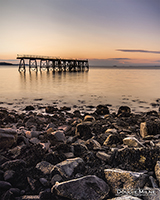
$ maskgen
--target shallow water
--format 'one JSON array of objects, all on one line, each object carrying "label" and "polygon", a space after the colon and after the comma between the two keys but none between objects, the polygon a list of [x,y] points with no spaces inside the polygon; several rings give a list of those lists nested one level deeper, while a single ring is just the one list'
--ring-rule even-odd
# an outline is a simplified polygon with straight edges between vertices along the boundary
[{"label": "shallow water", "polygon": [[87,106],[91,105],[95,106],[99,104],[111,104],[110,111],[117,111],[118,107],[122,105],[127,105],[131,107],[134,112],[146,111],[154,109],[154,110],[158,110],[158,106],[153,108],[150,104],[156,102],[156,99],[160,98],[160,68],[149,69],[111,68],[106,68],[90,67],[89,72],[63,72],[61,73],[49,71],[37,71],[39,72],[31,71],[30,74],[27,67],[26,73],[22,72],[18,73],[18,66],[11,67],[9,66],[0,66],[0,101],[1,105],[9,108],[12,107],[19,109],[24,108],[26,104],[42,105],[47,104],[52,105],[53,103],[59,107],[63,105],[70,106],[76,105],[82,109],[80,110],[90,110]]}]

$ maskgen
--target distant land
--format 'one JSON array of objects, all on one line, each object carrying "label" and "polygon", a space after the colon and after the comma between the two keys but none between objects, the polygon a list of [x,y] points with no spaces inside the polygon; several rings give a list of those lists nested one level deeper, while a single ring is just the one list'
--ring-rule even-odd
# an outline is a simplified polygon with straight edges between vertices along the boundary
[{"label": "distant land", "polygon": [[0,62],[0,65],[11,65],[14,66],[19,64],[8,63],[10,62]]}]

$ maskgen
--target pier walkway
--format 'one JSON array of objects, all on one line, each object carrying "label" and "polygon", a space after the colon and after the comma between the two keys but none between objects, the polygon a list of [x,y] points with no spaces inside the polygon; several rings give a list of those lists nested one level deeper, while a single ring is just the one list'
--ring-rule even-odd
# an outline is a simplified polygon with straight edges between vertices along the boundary
[{"label": "pier walkway", "polygon": [[50,70],[50,69],[54,71],[82,71],[89,70],[89,64],[87,58],[86,60],[70,59],[65,59],[53,57],[46,56],[30,55],[21,55],[17,54],[17,59],[19,59],[20,60],[19,65],[19,71],[26,71],[25,60],[29,60],[29,70],[38,70],[38,66],[37,61],[41,62],[40,63],[39,66],[41,71],[42,68],[43,70],[45,69]]}]

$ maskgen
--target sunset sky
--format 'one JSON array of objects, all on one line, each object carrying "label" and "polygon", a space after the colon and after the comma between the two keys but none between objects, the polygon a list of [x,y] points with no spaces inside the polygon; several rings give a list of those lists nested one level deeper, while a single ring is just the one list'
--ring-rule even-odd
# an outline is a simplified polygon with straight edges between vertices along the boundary
[{"label": "sunset sky", "polygon": [[54,56],[64,58],[88,58],[91,65],[160,65],[160,0],[0,0],[0,61],[19,62],[15,60],[17,54],[28,54],[50,56]]}]

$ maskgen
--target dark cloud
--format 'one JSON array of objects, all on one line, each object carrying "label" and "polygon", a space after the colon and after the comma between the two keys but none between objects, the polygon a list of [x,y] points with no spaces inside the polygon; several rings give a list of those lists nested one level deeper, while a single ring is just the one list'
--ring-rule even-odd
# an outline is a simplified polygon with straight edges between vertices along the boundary
[{"label": "dark cloud", "polygon": [[126,60],[132,60],[129,58],[110,58],[107,60],[113,60],[120,61],[123,60],[121,61]]},{"label": "dark cloud", "polygon": [[124,49],[118,49],[115,51],[129,52],[133,52],[133,53],[137,52],[142,53],[149,53],[160,54],[160,51],[154,51],[142,50],[138,50]]}]

